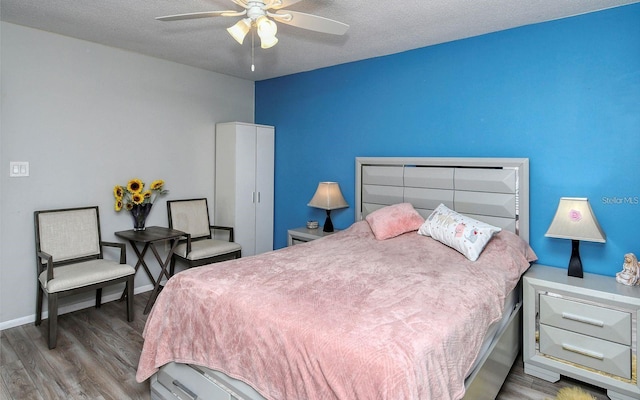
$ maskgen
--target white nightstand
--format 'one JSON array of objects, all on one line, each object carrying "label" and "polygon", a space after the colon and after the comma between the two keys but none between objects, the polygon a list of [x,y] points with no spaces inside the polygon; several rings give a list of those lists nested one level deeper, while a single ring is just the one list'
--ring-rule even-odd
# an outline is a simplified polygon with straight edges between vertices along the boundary
[{"label": "white nightstand", "polygon": [[640,399],[640,387],[638,383],[638,366],[633,360],[638,358],[638,332],[640,328],[640,286],[631,287],[616,282],[616,278],[586,273],[583,279],[567,276],[567,269],[548,267],[536,264],[532,266],[523,279],[524,312],[523,319],[523,351],[524,369],[526,373],[551,382],[556,382],[563,375],[605,388],[609,397],[616,400]]},{"label": "white nightstand", "polygon": [[332,234],[339,231],[334,229],[334,232],[324,232],[321,227],[314,229],[309,229],[304,227],[297,228],[288,230],[288,246],[307,242],[321,238]]}]

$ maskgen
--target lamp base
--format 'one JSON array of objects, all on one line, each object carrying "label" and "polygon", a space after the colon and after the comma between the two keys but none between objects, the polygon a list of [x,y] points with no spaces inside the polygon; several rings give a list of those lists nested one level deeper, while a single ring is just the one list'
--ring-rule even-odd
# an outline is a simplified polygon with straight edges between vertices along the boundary
[{"label": "lamp base", "polygon": [[326,210],[327,215],[323,229],[324,232],[334,232],[334,228],[330,217],[330,210]]},{"label": "lamp base", "polygon": [[571,257],[569,262],[568,271],[568,276],[576,277],[579,278],[583,278],[583,272],[582,265],[579,253],[579,240],[572,240],[572,250]]}]

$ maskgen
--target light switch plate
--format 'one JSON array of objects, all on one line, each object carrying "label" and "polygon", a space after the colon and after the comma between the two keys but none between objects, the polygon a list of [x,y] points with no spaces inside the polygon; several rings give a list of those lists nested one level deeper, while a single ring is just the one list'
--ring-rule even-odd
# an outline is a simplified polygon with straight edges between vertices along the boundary
[{"label": "light switch plate", "polygon": [[29,162],[17,162],[11,161],[10,164],[10,177],[28,177],[29,175]]}]

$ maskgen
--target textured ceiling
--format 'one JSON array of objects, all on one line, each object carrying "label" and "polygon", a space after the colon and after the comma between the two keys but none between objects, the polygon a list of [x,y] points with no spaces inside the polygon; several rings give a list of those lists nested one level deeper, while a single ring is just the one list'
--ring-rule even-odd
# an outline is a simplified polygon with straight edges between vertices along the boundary
[{"label": "textured ceiling", "polygon": [[226,0],[0,0],[0,20],[52,32],[242,78],[256,81],[394,53],[525,25],[567,17],[617,6],[634,3],[640,0],[407,0],[400,1],[352,0],[304,0],[289,7],[293,10],[317,15],[347,23],[351,26],[346,35],[338,36],[309,31],[278,23],[279,44],[269,50],[261,49],[256,35],[255,72],[251,72],[251,36],[241,46],[224,30],[235,23],[240,17],[222,17],[166,22],[155,21],[156,16],[216,10],[241,10],[238,6]]}]

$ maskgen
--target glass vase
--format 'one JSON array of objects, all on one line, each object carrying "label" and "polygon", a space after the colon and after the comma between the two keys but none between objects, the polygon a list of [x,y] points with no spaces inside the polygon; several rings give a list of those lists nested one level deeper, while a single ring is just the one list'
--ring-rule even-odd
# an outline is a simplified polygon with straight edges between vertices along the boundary
[{"label": "glass vase", "polygon": [[144,203],[146,204],[134,205],[130,212],[133,219],[133,225],[134,223],[133,231],[145,231],[145,226],[146,220],[151,210],[152,204],[150,203]]}]

